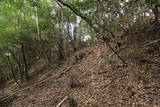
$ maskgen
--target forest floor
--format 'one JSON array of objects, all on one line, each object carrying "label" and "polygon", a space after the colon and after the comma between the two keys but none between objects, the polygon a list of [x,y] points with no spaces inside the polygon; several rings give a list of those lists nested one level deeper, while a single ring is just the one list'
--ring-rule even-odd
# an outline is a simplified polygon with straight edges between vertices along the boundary
[{"label": "forest floor", "polygon": [[[18,88],[15,84],[9,87],[10,93],[20,90],[24,89],[24,87],[32,87],[20,92],[15,94],[13,100],[4,102],[3,107],[7,106],[10,107],[55,107],[68,95],[74,99],[74,101],[67,100],[63,103],[61,107],[66,107],[68,104],[68,102],[76,102],[78,107],[141,107],[160,107],[160,52],[148,52],[144,49],[144,45],[153,40],[149,39],[146,39],[146,30],[142,29],[142,25],[145,26],[144,24],[140,24],[135,27],[139,30],[133,32],[130,37],[127,36],[116,38],[121,45],[118,49],[116,45],[115,47],[115,42],[111,43],[113,47],[117,50],[120,55],[130,66],[123,66],[123,64],[111,50],[101,41],[97,41],[91,46],[78,51],[61,64],[56,67],[53,67],[42,69],[40,74],[31,79],[28,83],[23,86],[23,88]],[[47,80],[43,82],[34,86],[31,86],[42,80]],[[75,87],[70,87],[72,81]],[[124,35],[128,35],[132,30],[131,30]],[[64,72],[63,75],[59,73]]]}]

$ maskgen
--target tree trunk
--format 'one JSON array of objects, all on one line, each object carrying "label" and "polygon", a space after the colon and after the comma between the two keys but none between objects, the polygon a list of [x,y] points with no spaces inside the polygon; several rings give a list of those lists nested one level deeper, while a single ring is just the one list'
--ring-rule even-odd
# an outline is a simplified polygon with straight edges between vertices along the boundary
[{"label": "tree trunk", "polygon": [[11,55],[15,61],[17,63],[19,72],[20,72],[21,79],[22,81],[23,77],[24,74],[22,68],[23,70],[23,66],[22,66],[20,61],[19,60],[16,56],[14,52],[10,49],[7,48],[7,52],[8,50],[11,54]]},{"label": "tree trunk", "polygon": [[159,25],[159,13],[158,9],[159,5],[155,5],[155,6],[152,10],[155,16],[155,20]]},{"label": "tree trunk", "polygon": [[68,18],[67,28],[68,32],[68,36],[70,40],[70,43],[74,50],[75,52],[77,49],[75,43],[72,37],[69,29],[70,29],[69,16]]},{"label": "tree trunk", "polygon": [[24,68],[25,80],[28,81],[29,80],[28,67],[26,56],[25,52],[25,48],[23,43],[21,43],[21,48],[23,60],[24,64]]},{"label": "tree trunk", "polygon": [[14,71],[13,65],[11,61],[9,56],[7,56],[10,67],[13,78],[19,87],[21,87],[21,86],[18,82],[16,78],[16,74],[15,76]]},{"label": "tree trunk", "polygon": [[[100,35],[99,37],[97,34],[97,38],[101,39],[101,40],[105,41],[108,46],[114,53],[115,54],[116,54],[119,59],[126,65],[128,64],[124,61],[126,60],[123,60],[121,56],[116,52],[117,51],[113,49],[110,45],[107,40],[109,38],[105,36],[104,35],[102,32],[101,33],[99,29],[102,29],[107,32],[111,34],[113,38],[114,36],[115,38],[115,35],[111,30],[106,28],[95,22],[94,22],[90,19],[82,14],[81,13],[77,8],[72,5],[67,3],[62,0],[56,0],[59,2],[70,9],[73,13],[80,17],[90,25],[96,33]],[[98,25],[98,27],[94,26],[97,25]]]}]

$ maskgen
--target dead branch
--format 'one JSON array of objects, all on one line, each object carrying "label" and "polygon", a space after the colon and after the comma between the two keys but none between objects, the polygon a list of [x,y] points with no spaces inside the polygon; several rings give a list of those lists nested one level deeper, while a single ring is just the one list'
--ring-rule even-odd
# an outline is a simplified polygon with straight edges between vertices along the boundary
[{"label": "dead branch", "polygon": [[[55,0],[58,2],[67,7],[76,15],[80,17],[84,20],[96,31],[97,29],[95,26],[95,25],[103,29],[108,32],[114,37],[115,37],[115,34],[109,29],[105,28],[101,25],[95,22],[94,22],[87,17],[82,14],[77,8],[70,4],[65,2],[62,0]],[[99,32],[98,31],[98,33],[99,33]]]},{"label": "dead branch", "polygon": [[0,102],[5,100],[19,93],[32,88],[36,86],[46,82],[52,79],[56,79],[60,77],[72,68],[74,66],[71,66],[67,68],[62,70],[61,73],[60,73],[56,75],[41,81],[40,81],[33,85],[20,90],[12,93],[13,94],[7,95],[7,96],[2,98],[1,100],[0,98]]},{"label": "dead branch", "polygon": [[60,107],[68,98],[68,96],[67,96],[59,103],[58,104],[56,107]]},{"label": "dead branch", "polygon": [[[95,24],[96,25],[101,28],[105,31],[105,30],[110,33],[114,38],[115,36],[115,34],[113,32],[106,28],[104,29],[105,28],[101,25],[95,22],[94,22],[87,17],[82,14],[77,8],[70,4],[65,2],[62,0],[55,0],[57,1],[63,5],[67,7],[75,14],[80,17],[90,25],[94,30],[96,32],[99,34],[101,34],[101,33],[96,26],[95,28]],[[109,48],[113,51],[115,55],[117,55],[118,58],[126,65],[128,65],[125,61],[118,53],[119,52],[115,52],[117,51],[108,43],[107,38],[107,36],[106,38],[103,34],[100,38],[101,40],[105,41],[105,42]],[[98,38],[100,37],[98,36],[97,36]]]},{"label": "dead branch", "polygon": [[160,46],[160,39],[156,40],[155,40],[146,44],[144,47],[148,47],[152,46],[157,45],[159,44]]}]

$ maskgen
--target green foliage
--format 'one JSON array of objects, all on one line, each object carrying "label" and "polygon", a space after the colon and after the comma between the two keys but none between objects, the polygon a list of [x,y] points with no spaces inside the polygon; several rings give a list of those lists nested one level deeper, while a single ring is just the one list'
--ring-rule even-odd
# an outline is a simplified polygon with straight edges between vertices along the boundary
[{"label": "green foliage", "polygon": [[[32,64],[40,58],[46,59],[49,63],[56,62],[60,59],[65,59],[75,48],[79,48],[85,44],[89,44],[93,41],[97,39],[96,36],[97,35],[91,27],[85,21],[78,17],[68,8],[59,3],[54,0],[1,0],[0,3],[0,50],[4,51],[0,53],[0,65],[2,68],[9,69],[8,62],[5,55],[6,53],[10,53],[11,62],[14,66],[14,69],[24,69],[24,63],[22,53],[22,44],[24,45],[25,53],[28,65]],[[133,0],[127,2],[124,0],[65,0],[61,0],[77,8],[78,11],[84,16],[85,16],[94,22],[99,24],[104,27],[99,27],[98,30],[102,33],[99,35],[104,35],[110,38],[110,33],[106,31],[106,28],[115,33],[121,32],[124,28],[129,26],[129,24],[133,24],[136,20],[140,20],[144,18],[145,12],[153,7],[152,5],[159,3],[159,0]],[[101,59],[105,59],[101,63],[101,65],[105,65],[113,61],[113,62],[117,60],[112,57],[106,56]],[[70,76],[71,80],[75,77]]]},{"label": "green foliage", "polygon": [[150,5],[155,4],[159,4],[160,2],[159,0],[146,0],[144,1],[148,4],[152,4]]}]

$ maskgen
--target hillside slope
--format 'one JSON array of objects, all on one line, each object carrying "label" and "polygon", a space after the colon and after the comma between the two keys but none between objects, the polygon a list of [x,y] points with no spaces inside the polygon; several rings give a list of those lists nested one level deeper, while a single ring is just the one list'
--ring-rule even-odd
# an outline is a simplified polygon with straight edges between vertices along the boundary
[{"label": "hillside slope", "polygon": [[[15,95],[17,97],[7,106],[12,107],[53,107],[57,105],[64,97],[68,95],[72,96],[79,107],[106,107],[110,106],[121,107],[135,107],[139,106],[146,107],[156,107],[160,106],[160,51],[150,52],[146,51],[144,45],[156,39],[160,38],[160,36],[155,29],[160,26],[154,25],[154,28],[149,28],[153,25],[153,22],[149,22],[145,25],[144,23],[134,26],[125,33],[120,37],[114,40],[122,45],[118,48],[115,46],[115,42],[110,44],[117,49],[119,53],[129,65],[128,67],[123,66],[122,63],[113,53],[107,46],[100,41],[96,41],[92,46],[85,48],[75,53],[74,55],[67,59],[67,61],[60,65],[55,69],[51,68],[46,70],[44,75],[40,75],[41,80],[50,79],[47,81],[37,85],[36,86],[19,93]],[[55,78],[50,78],[52,77],[66,70],[66,72],[59,76]],[[66,107],[69,101],[65,101],[61,107]],[[34,84],[37,82],[37,78],[35,81],[27,84]],[[74,82],[74,87],[71,87],[71,82]],[[138,30],[133,30],[135,28]]]}]

